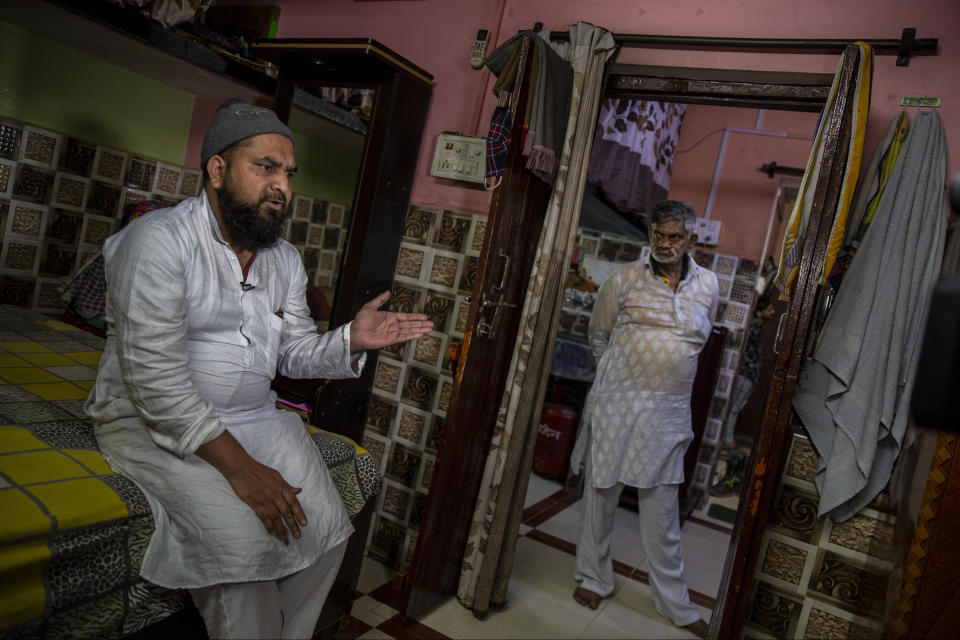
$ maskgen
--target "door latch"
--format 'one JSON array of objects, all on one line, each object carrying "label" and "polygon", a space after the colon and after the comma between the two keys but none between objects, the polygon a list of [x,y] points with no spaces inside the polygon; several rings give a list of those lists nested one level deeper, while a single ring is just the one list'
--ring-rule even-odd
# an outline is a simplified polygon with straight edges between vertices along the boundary
[{"label": "door latch", "polygon": [[[501,307],[513,308],[517,308],[517,304],[505,302],[501,300],[495,301],[489,300],[484,292],[481,297],[478,317],[480,316],[476,326],[475,336],[486,336],[492,340],[495,335],[495,327],[498,314]],[[489,309],[493,309],[492,317],[488,320],[483,316]]]}]

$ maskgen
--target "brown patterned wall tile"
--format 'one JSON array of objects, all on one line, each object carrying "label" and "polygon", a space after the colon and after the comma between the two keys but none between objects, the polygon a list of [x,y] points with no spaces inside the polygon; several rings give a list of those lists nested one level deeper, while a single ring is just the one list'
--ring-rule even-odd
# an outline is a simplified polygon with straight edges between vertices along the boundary
[{"label": "brown patterned wall tile", "polygon": [[374,458],[376,460],[378,469],[382,469],[386,453],[386,444],[382,441],[365,434],[362,439],[361,446],[369,452]]},{"label": "brown patterned wall tile", "polygon": [[155,177],[157,170],[157,162],[144,158],[135,156],[130,159],[125,182],[128,186],[147,191],[152,191]]},{"label": "brown patterned wall tile", "polygon": [[96,162],[96,167],[94,172],[95,176],[118,184],[122,179],[128,154],[114,151],[101,147],[99,157]]},{"label": "brown patterned wall tile", "polygon": [[199,192],[201,181],[201,175],[199,172],[195,172],[184,170],[180,190],[180,195],[189,197],[197,195]]},{"label": "brown patterned wall tile", "polygon": [[58,311],[62,310],[61,300],[62,294],[59,284],[56,280],[48,280],[44,281],[38,281],[36,292],[36,307],[41,308],[55,309]]},{"label": "brown patterned wall tile", "polygon": [[86,227],[82,236],[82,242],[93,245],[101,246],[106,239],[113,233],[113,222],[109,220],[98,219],[91,216],[87,216],[86,221]]},{"label": "brown patterned wall tile", "polygon": [[333,251],[322,251],[320,259],[320,269],[327,271],[331,271],[337,268],[337,254]]},{"label": "brown patterned wall tile", "polygon": [[327,203],[322,200],[313,200],[313,207],[310,212],[310,222],[317,224],[327,224]]},{"label": "brown patterned wall tile", "polygon": [[818,595],[848,611],[863,615],[878,614],[883,613],[885,602],[886,577],[876,572],[861,568],[839,555],[825,551],[810,580],[808,595]]},{"label": "brown patterned wall tile", "polygon": [[783,639],[792,637],[802,608],[802,602],[799,597],[790,597],[761,582],[757,586],[748,619],[775,637]]},{"label": "brown patterned wall tile", "polygon": [[4,163],[0,163],[0,193],[6,193],[11,188],[13,183],[12,176],[14,168],[14,165]]},{"label": "brown patterned wall tile", "polygon": [[411,313],[415,311],[418,298],[418,291],[413,288],[395,284],[392,291],[388,304],[389,311],[404,313]]},{"label": "brown patterned wall tile", "polygon": [[0,238],[5,237],[8,217],[10,212],[10,202],[0,198]]},{"label": "brown patterned wall tile", "polygon": [[429,491],[435,465],[435,458],[426,455],[423,460],[423,471],[420,482],[420,487],[425,490]]},{"label": "brown patterned wall tile", "polygon": [[0,304],[17,306],[29,308],[32,306],[35,286],[35,280],[26,278],[18,278],[6,275],[0,276]]},{"label": "brown patterned wall tile", "polygon": [[7,246],[6,259],[3,266],[9,269],[32,272],[37,261],[40,248],[36,245],[7,240],[6,244]]},{"label": "brown patterned wall tile", "polygon": [[52,243],[48,243],[40,266],[39,273],[43,275],[59,277],[68,276],[72,274],[76,262],[77,252],[75,248]]},{"label": "brown patterned wall tile", "polygon": [[477,274],[479,259],[473,256],[467,256],[464,260],[463,272],[459,284],[459,289],[463,294],[468,295],[472,294]]},{"label": "brown patterned wall tile", "polygon": [[11,225],[10,229],[11,233],[17,233],[39,239],[43,230],[44,214],[44,210],[32,207],[27,205],[14,204]]},{"label": "brown patterned wall tile", "polygon": [[382,360],[377,362],[377,369],[374,380],[374,387],[383,391],[390,393],[395,393],[398,388],[402,368]]},{"label": "brown patterned wall tile", "polygon": [[12,160],[16,159],[19,149],[22,136],[22,128],[6,123],[0,123],[0,156]]},{"label": "brown patterned wall tile", "polygon": [[807,554],[807,550],[770,538],[760,571],[766,574],[780,579],[795,585],[800,585],[805,562]]},{"label": "brown patterned wall tile", "polygon": [[157,170],[156,190],[173,194],[177,193],[180,180],[180,171],[173,167],[160,165]]},{"label": "brown patterned wall tile", "polygon": [[624,242],[617,257],[618,262],[632,262],[639,259],[642,249],[642,245],[636,244],[636,243]]},{"label": "brown patterned wall tile", "polygon": [[455,330],[460,333],[466,333],[469,316],[470,303],[465,300],[458,301],[456,321],[455,326]]},{"label": "brown patterned wall tile", "polygon": [[374,395],[371,399],[368,409],[365,426],[382,435],[388,436],[397,408],[396,404],[385,399]]},{"label": "brown patterned wall tile", "polygon": [[776,527],[780,533],[814,544],[822,524],[818,521],[817,512],[818,499],[816,495],[804,492],[787,485],[781,485],[780,492],[776,498],[771,516],[770,525]]},{"label": "brown patterned wall tile", "polygon": [[126,207],[130,205],[137,204],[145,200],[151,200],[151,194],[147,192],[144,192],[124,187],[120,189],[121,197],[121,201],[120,205],[121,211]]},{"label": "brown patterned wall tile", "polygon": [[453,384],[449,381],[445,380],[441,382],[440,394],[437,405],[437,409],[445,412],[448,410],[450,401],[452,396]]},{"label": "brown patterned wall tile", "polygon": [[412,359],[418,362],[432,366],[439,366],[441,359],[442,339],[436,336],[427,334],[416,341]]},{"label": "brown patterned wall tile", "polygon": [[292,214],[294,218],[310,220],[313,206],[313,200],[307,197],[299,196],[294,199]]},{"label": "brown patterned wall tile", "polygon": [[91,174],[96,154],[96,146],[84,143],[70,137],[66,142],[60,162],[60,169],[88,178]]},{"label": "brown patterned wall tile", "polygon": [[870,640],[879,637],[878,630],[863,626],[830,613],[814,607],[810,611],[808,622],[803,637],[813,640]]},{"label": "brown patterned wall tile", "polygon": [[405,360],[408,342],[402,342],[400,343],[396,343],[380,349],[380,353],[389,355],[397,360],[401,361]]},{"label": "brown patterned wall tile", "polygon": [[438,255],[434,256],[428,281],[432,284],[450,288],[454,287],[456,280],[456,273],[459,266],[459,260],[454,257]]},{"label": "brown patterned wall tile", "polygon": [[577,244],[583,250],[585,255],[596,256],[599,245],[599,238],[585,237]]},{"label": "brown patterned wall tile", "polygon": [[471,248],[471,250],[480,252],[482,249],[484,239],[487,225],[486,219],[477,219],[474,225],[475,228]]},{"label": "brown patterned wall tile", "polygon": [[328,203],[326,209],[326,224],[330,226],[339,227],[344,227],[346,220],[346,209],[345,205],[336,203]]},{"label": "brown patterned wall tile", "polygon": [[29,160],[45,164],[53,164],[56,158],[56,152],[57,138],[37,131],[27,130],[23,153],[23,158]]},{"label": "brown patterned wall tile", "polygon": [[413,279],[419,279],[425,255],[423,251],[402,247],[400,250],[396,272],[396,274],[402,276]]},{"label": "brown patterned wall tile", "polygon": [[386,476],[408,487],[414,487],[416,482],[417,476],[420,470],[421,456],[420,452],[410,448],[395,443],[392,453],[390,457]]},{"label": "brown patterned wall tile", "polygon": [[787,465],[786,475],[813,483],[813,479],[817,472],[817,452],[809,442],[803,439],[797,438],[793,438],[793,448],[790,454],[790,459]]},{"label": "brown patterned wall tile", "polygon": [[116,216],[120,207],[121,192],[120,188],[109,184],[97,181],[93,181],[90,186],[90,191],[87,199],[86,208],[87,211],[101,214],[110,217]]},{"label": "brown patterned wall tile", "polygon": [[302,221],[292,221],[287,236],[288,241],[298,247],[302,247],[306,243],[309,223]]},{"label": "brown patterned wall tile", "polygon": [[422,521],[427,500],[427,495],[419,491],[414,494],[413,506],[410,514],[409,523],[411,527],[419,528]]},{"label": "brown patterned wall tile", "polygon": [[440,248],[459,253],[463,251],[466,239],[470,226],[470,217],[454,215],[448,212],[444,212],[440,217],[440,221],[432,244]]},{"label": "brown patterned wall tile", "polygon": [[434,395],[438,385],[438,380],[436,376],[414,367],[409,367],[407,371],[406,378],[401,395],[402,401],[428,411],[431,407]]},{"label": "brown patterned wall tile", "polygon": [[611,261],[616,261],[622,247],[622,243],[608,239],[601,239],[600,246],[598,252],[598,257]]},{"label": "brown patterned wall tile", "polygon": [[382,506],[383,511],[401,520],[405,520],[407,516],[407,511],[411,501],[411,497],[409,493],[388,484],[384,489],[384,496]]},{"label": "brown patterned wall tile", "polygon": [[381,517],[376,517],[373,527],[370,544],[368,551],[371,556],[391,567],[396,567],[399,560],[399,556],[405,533],[404,528]]},{"label": "brown patterned wall tile", "polygon": [[884,559],[889,559],[893,549],[895,530],[894,523],[884,521],[859,513],[841,523],[833,523],[828,542],[860,552]]},{"label": "brown patterned wall tile", "polygon": [[425,449],[428,451],[437,452],[442,434],[443,424],[444,420],[440,416],[435,416],[431,421],[430,431],[425,444]]},{"label": "brown patterned wall tile", "polygon": [[342,230],[337,228],[328,226],[324,232],[323,241],[322,245],[324,249],[333,250],[337,250],[340,246]]},{"label": "brown patterned wall tile", "polygon": [[61,174],[56,185],[53,199],[53,203],[58,206],[82,207],[87,186],[87,182],[83,180],[71,178],[65,175]]},{"label": "brown patterned wall tile", "polygon": [[310,223],[308,229],[307,244],[322,247],[323,243],[324,227],[321,225]]},{"label": "brown patterned wall tile", "polygon": [[408,411],[404,409],[401,413],[397,435],[411,442],[419,444],[427,427],[428,418],[426,416]]},{"label": "brown patterned wall tile", "polygon": [[402,236],[403,240],[419,244],[426,244],[428,239],[429,233],[436,213],[431,211],[415,207],[411,207],[409,211],[405,222]]},{"label": "brown patterned wall tile", "polygon": [[434,323],[434,330],[438,332],[446,332],[447,322],[456,299],[437,294],[432,292],[428,292],[425,299],[423,313],[427,315],[429,320]]},{"label": "brown patterned wall tile", "polygon": [[55,174],[52,170],[44,169],[21,163],[18,168],[17,175],[12,192],[13,197],[32,202],[42,204],[48,203],[51,197]]}]

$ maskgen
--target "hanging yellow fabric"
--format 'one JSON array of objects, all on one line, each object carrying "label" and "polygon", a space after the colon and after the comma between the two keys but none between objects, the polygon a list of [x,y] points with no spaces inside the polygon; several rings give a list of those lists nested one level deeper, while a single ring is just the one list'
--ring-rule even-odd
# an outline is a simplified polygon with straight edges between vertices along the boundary
[{"label": "hanging yellow fabric", "polygon": [[[843,244],[847,218],[859,174],[868,114],[871,84],[872,54],[870,46],[858,40],[859,60],[853,79],[854,89],[851,93],[854,101],[852,112],[851,134],[845,157],[844,176],[824,264],[813,266],[818,278],[824,283]],[[837,97],[840,90],[841,71],[851,50],[844,52],[825,107],[793,210],[785,232],[775,282],[786,297],[791,296],[799,269],[803,247],[802,238],[809,220],[809,216],[823,158],[826,131],[831,121],[830,114],[837,106]]]}]

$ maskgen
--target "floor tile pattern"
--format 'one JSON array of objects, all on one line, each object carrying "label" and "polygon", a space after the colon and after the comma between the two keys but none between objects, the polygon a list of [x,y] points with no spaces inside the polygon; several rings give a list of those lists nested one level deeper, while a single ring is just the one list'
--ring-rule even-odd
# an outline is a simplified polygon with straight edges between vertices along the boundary
[{"label": "floor tile pattern", "polygon": [[[355,594],[351,614],[337,636],[342,639],[363,638],[439,639],[450,638],[692,638],[692,633],[675,627],[655,612],[643,564],[615,560],[616,591],[595,610],[577,606],[571,598],[575,585],[572,573],[579,516],[577,512],[578,496],[561,489],[559,483],[532,475],[522,521],[516,562],[505,606],[499,610],[492,610],[480,620],[452,597],[417,621],[405,621],[400,613],[402,593],[397,587],[393,568],[369,556],[365,559]],[[685,547],[714,544],[709,539],[717,535],[707,528],[688,524],[684,526]],[[691,600],[700,607],[704,620],[709,620],[715,602],[714,597],[719,581],[714,578],[709,594],[691,589]],[[617,528],[614,534],[615,557],[626,558],[626,549],[636,541],[627,535],[627,528]],[[717,574],[714,567],[691,568],[689,563],[686,573],[690,582],[703,581],[692,574]],[[824,617],[820,625],[825,628],[836,621]],[[715,565],[724,562],[720,555],[709,560]],[[618,519],[631,517],[630,513],[618,514]],[[728,528],[721,538],[729,540]]]}]

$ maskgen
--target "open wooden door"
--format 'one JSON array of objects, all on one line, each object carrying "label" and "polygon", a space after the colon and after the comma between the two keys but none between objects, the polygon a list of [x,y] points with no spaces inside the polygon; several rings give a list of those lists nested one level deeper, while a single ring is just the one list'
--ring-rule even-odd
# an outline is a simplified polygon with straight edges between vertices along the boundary
[{"label": "open wooden door", "polygon": [[522,122],[528,87],[530,41],[523,41],[522,56],[512,102],[514,120],[505,173],[491,203],[486,234],[477,269],[464,340],[460,348],[452,394],[414,555],[405,577],[400,610],[406,620],[417,620],[457,590],[461,563],[500,402],[513,352],[519,317],[551,188],[522,168]]},{"label": "open wooden door", "polygon": [[814,187],[812,206],[805,231],[799,272],[787,312],[780,317],[776,347],[776,362],[766,401],[761,431],[747,468],[753,472],[744,477],[745,491],[740,501],[734,528],[735,534],[727,557],[709,634],[710,638],[739,638],[750,607],[750,599],[761,542],[792,433],[789,424],[792,400],[809,340],[816,339],[810,332],[819,291],[819,281],[823,264],[844,178],[845,158],[853,127],[855,85],[853,81],[859,61],[859,48],[849,45],[839,74],[838,93],[832,109],[822,117],[828,118],[819,178]]}]

